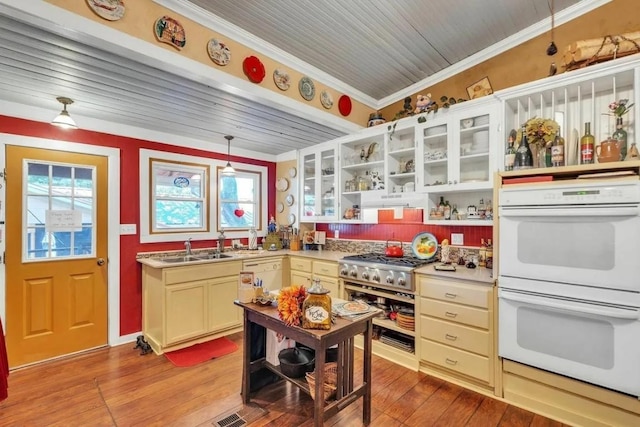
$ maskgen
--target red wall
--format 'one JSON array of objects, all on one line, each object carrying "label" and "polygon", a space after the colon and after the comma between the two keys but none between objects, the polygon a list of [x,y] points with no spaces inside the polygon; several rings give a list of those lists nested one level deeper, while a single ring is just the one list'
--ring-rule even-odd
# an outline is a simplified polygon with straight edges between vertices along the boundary
[{"label": "red wall", "polygon": [[[120,150],[120,181],[121,185],[120,202],[120,224],[136,224],[139,231],[140,206],[139,183],[139,150],[143,148],[215,159],[226,160],[226,153],[212,153],[195,149],[183,148],[161,143],[83,130],[63,130],[49,124],[14,118],[0,115],[0,133],[5,133],[116,148]],[[141,330],[141,266],[136,260],[136,253],[141,252],[185,249],[181,242],[143,244],[139,243],[139,234],[120,236],[121,252],[120,277],[120,335],[135,333]],[[239,162],[267,167],[269,176],[267,186],[269,211],[273,211],[275,204],[275,163],[240,157],[231,156],[231,162],[235,164]],[[216,241],[194,241],[193,249],[215,246]]]}]

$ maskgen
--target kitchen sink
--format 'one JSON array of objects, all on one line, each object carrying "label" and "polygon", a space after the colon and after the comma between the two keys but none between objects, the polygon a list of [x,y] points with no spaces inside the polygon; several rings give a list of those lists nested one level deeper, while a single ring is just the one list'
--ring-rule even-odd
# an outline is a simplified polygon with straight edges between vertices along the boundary
[{"label": "kitchen sink", "polygon": [[200,260],[205,260],[218,259],[229,258],[233,256],[231,255],[224,254],[218,253],[214,253],[210,254],[202,255],[192,256]]},{"label": "kitchen sink", "polygon": [[210,254],[190,255],[171,257],[164,257],[154,258],[155,261],[166,263],[181,263],[190,262],[219,259],[228,258],[232,257],[232,255],[221,254],[217,253],[212,253]]}]

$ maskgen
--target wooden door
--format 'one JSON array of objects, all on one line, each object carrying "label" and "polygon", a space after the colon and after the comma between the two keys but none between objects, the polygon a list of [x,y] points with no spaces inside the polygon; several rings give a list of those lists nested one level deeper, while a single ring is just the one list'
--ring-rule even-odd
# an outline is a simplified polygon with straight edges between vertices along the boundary
[{"label": "wooden door", "polygon": [[8,209],[6,215],[6,337],[10,367],[15,367],[106,345],[108,341],[107,220],[108,157],[7,145],[6,150],[6,201]]}]

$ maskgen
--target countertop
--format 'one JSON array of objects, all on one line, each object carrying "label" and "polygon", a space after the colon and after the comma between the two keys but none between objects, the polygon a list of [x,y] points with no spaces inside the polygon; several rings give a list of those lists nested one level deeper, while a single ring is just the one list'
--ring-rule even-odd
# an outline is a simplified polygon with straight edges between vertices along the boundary
[{"label": "countertop", "polygon": [[[303,257],[320,260],[333,261],[338,261],[345,256],[350,255],[348,252],[319,250],[321,251],[302,251],[280,250],[273,251],[267,250],[239,250],[235,251],[229,250],[222,253],[232,256],[227,258],[217,259],[196,260],[181,262],[173,262],[169,263],[160,261],[164,257],[171,257],[184,256],[186,252],[182,251],[153,253],[144,253],[138,254],[137,262],[153,268],[167,268],[178,267],[188,265],[196,265],[244,260],[266,259],[275,257],[292,256]],[[214,249],[199,249],[193,251],[193,255],[201,255],[214,252]]]},{"label": "countertop", "polygon": [[484,283],[491,285],[495,283],[495,279],[493,276],[493,270],[482,267],[477,267],[472,269],[456,265],[456,271],[439,271],[434,269],[435,263],[415,269],[413,273],[454,279]]}]

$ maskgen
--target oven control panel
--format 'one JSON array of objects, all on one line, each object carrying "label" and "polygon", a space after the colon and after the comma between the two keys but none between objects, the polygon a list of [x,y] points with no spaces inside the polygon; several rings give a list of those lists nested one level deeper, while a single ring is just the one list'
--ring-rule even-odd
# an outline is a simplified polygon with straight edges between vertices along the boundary
[{"label": "oven control panel", "polygon": [[401,292],[414,292],[413,274],[412,271],[399,271],[396,269],[378,265],[365,266],[346,263],[340,263],[339,272],[340,277],[346,279],[386,289],[395,290]]}]

